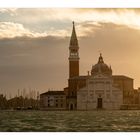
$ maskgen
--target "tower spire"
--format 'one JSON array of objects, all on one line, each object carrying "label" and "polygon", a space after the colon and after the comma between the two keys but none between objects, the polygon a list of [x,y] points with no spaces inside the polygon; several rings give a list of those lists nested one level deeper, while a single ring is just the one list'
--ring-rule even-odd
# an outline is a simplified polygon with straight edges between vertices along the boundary
[{"label": "tower spire", "polygon": [[71,33],[70,45],[74,46],[78,46],[78,42],[76,33],[75,28],[75,24],[73,20],[72,25],[73,23],[72,35]]}]

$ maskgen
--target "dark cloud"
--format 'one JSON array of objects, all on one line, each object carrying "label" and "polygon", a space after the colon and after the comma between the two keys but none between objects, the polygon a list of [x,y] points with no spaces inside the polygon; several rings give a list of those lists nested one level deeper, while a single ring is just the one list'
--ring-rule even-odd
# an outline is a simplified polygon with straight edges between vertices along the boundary
[{"label": "dark cloud", "polygon": [[[67,63],[68,51],[67,53],[69,39],[67,38],[50,37],[38,38],[34,38],[20,37],[22,38],[6,39],[1,39],[0,42],[0,75],[1,79],[0,82],[1,88],[8,89],[6,90],[28,87],[32,87],[38,89],[42,91],[46,90],[50,87],[56,88],[60,89],[65,86],[65,82],[67,78],[68,78],[66,73],[69,72],[65,70],[67,70],[66,63]],[[54,78],[61,79],[61,82],[59,82]]]}]

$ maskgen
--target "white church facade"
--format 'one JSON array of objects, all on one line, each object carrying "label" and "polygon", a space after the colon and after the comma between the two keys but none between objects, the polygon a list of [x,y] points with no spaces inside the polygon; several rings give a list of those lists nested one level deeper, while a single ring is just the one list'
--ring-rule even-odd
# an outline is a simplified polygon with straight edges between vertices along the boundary
[{"label": "white church facade", "polygon": [[97,64],[93,66],[91,71],[91,75],[88,75],[85,87],[82,88],[77,91],[77,110],[86,110],[103,109],[120,109],[120,108],[123,103],[123,92],[113,84],[112,71],[104,62],[102,57],[100,53],[100,55],[99,60]]}]

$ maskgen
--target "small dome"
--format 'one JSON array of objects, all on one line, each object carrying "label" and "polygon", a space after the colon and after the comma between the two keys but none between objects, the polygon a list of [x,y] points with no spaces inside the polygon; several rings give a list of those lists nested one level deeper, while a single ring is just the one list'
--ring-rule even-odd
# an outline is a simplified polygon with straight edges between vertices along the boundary
[{"label": "small dome", "polygon": [[101,53],[98,61],[98,63],[93,66],[92,65],[91,75],[95,75],[99,73],[101,73],[109,76],[112,75],[112,71],[111,67],[110,67],[106,64],[104,63],[103,58]]}]

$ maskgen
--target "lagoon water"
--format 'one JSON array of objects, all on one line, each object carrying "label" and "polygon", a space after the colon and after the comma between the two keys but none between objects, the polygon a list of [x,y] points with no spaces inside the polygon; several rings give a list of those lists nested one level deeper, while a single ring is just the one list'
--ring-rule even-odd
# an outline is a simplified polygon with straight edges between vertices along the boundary
[{"label": "lagoon water", "polygon": [[0,131],[3,132],[140,132],[140,111],[138,110],[129,111],[125,110],[126,111],[0,111]]}]

